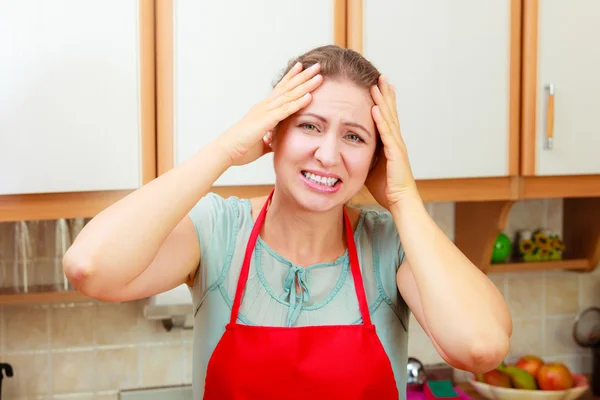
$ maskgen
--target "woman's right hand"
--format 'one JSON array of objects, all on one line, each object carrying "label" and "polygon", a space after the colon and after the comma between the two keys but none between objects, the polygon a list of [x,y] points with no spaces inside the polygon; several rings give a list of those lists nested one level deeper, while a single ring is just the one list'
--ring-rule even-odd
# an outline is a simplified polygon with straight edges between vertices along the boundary
[{"label": "woman's right hand", "polygon": [[315,64],[303,71],[301,63],[297,63],[281,80],[266,99],[254,105],[246,115],[218,138],[218,142],[223,146],[233,165],[242,165],[250,163],[271,151],[270,144],[271,138],[269,133],[283,120],[309,104],[312,99],[311,92],[319,86],[323,80],[322,76],[318,74],[321,65]]}]

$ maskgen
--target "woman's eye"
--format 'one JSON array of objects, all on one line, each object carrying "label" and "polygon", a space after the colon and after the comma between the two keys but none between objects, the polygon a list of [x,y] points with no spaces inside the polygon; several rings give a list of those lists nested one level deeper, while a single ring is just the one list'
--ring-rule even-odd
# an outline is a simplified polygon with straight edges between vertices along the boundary
[{"label": "woman's eye", "polygon": [[363,142],[362,138],[359,136],[355,134],[350,134],[346,136],[352,141],[355,142]]},{"label": "woman's eye", "polygon": [[300,125],[303,129],[310,130],[317,130],[317,127],[314,125],[309,123],[305,123]]}]

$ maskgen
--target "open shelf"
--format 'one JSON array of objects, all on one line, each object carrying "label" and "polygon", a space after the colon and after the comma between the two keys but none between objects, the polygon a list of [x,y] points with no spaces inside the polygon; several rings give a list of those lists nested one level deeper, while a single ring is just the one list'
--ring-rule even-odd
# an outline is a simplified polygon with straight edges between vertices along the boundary
[{"label": "open shelf", "polygon": [[531,262],[512,262],[496,264],[493,263],[488,266],[487,272],[495,273],[500,272],[521,272],[528,271],[551,270],[562,270],[585,271],[593,269],[590,265],[590,261],[586,259],[570,259],[568,260],[549,261]]},{"label": "open shelf", "polygon": [[491,263],[491,258],[496,238],[505,229],[510,211],[515,202],[514,200],[493,201],[457,202],[455,210],[455,243],[468,258],[485,273],[496,272],[519,272],[549,270],[568,270],[582,272],[588,272],[596,268],[600,260],[600,197],[588,198],[564,198],[563,203],[563,227],[562,240],[566,247],[562,260],[550,261]]},{"label": "open shelf", "polygon": [[36,304],[43,303],[69,302],[90,300],[90,298],[75,290],[64,290],[54,285],[39,285],[37,286],[32,286],[27,288],[26,292],[24,288],[0,288],[0,305]]}]

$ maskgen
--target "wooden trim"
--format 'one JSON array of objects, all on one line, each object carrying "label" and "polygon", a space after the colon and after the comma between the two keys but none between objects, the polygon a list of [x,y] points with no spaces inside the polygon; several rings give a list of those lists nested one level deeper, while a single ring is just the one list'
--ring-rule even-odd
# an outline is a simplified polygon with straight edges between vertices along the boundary
[{"label": "wooden trim", "polygon": [[63,218],[77,218],[92,217],[112,204],[129,194],[132,191],[96,191],[94,192],[76,192],[12,195],[0,196],[0,222],[26,220],[49,220]]},{"label": "wooden trim", "polygon": [[489,266],[493,249],[497,236],[505,228],[514,201],[484,201],[472,203],[457,202],[455,205],[455,244],[470,260],[473,264],[485,272]]},{"label": "wooden trim", "polygon": [[173,0],[156,0],[155,4],[156,10],[156,59],[157,81],[157,98],[156,102],[157,112],[157,155],[158,175],[162,175],[174,166],[174,104],[173,65],[174,61],[173,54]]},{"label": "wooden trim", "polygon": [[486,271],[488,273],[524,272],[540,271],[547,270],[567,270],[584,272],[589,270],[590,268],[588,259],[582,258],[584,259],[575,259],[556,261],[528,262],[520,262],[500,264],[490,264]]},{"label": "wooden trim", "polygon": [[565,250],[564,254],[565,258],[583,257],[588,260],[587,270],[592,270],[596,268],[600,261],[600,197],[593,198],[571,198],[563,200],[563,242],[565,245]]},{"label": "wooden trim", "polygon": [[522,188],[520,197],[524,199],[537,198],[563,198],[586,197],[600,197],[600,175],[576,175],[574,176],[530,176],[522,177]]},{"label": "wooden trim", "polygon": [[417,180],[418,189],[422,199],[427,202],[450,201],[490,201],[516,199],[518,196],[518,183],[517,179],[509,177],[499,177],[497,178],[473,178],[451,179],[429,180]]},{"label": "wooden trim", "polygon": [[142,133],[141,142],[141,155],[142,159],[141,174],[141,181],[142,185],[147,183],[156,177],[156,140],[155,107],[156,96],[155,85],[155,55],[154,0],[140,0],[139,5],[140,33],[140,72],[141,128]]},{"label": "wooden trim", "polygon": [[363,0],[348,0],[347,9],[347,47],[360,53],[363,53]]},{"label": "wooden trim", "polygon": [[521,38],[522,30],[522,0],[511,0],[510,5],[510,56],[509,117],[509,148],[508,173],[511,177],[519,175],[520,159],[520,131],[521,97],[521,58],[522,42]]},{"label": "wooden trim", "polygon": [[346,0],[332,0],[334,3],[334,44],[335,44],[341,47],[346,47],[347,43],[346,33],[347,23],[347,9]]},{"label": "wooden trim", "polygon": [[523,17],[523,41],[522,64],[523,77],[522,80],[522,92],[521,143],[521,175],[526,176],[530,176],[535,175],[536,167],[536,142],[537,86],[538,42],[538,0],[528,0],[524,2]]},{"label": "wooden trim", "polygon": [[75,290],[64,291],[58,290],[54,285],[50,285],[46,286],[38,286],[30,287],[26,293],[15,289],[0,289],[0,306],[30,304],[53,303],[59,303],[81,301],[92,301],[93,299]]}]

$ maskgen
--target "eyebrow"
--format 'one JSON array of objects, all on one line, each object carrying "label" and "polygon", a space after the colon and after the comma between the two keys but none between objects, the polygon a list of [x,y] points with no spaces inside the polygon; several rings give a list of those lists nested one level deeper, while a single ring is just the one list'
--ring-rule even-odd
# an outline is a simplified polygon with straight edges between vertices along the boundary
[{"label": "eyebrow", "polygon": [[[345,125],[357,128],[362,130],[371,137],[372,137],[372,133],[368,131],[365,127],[358,123],[346,121],[342,121],[344,125]],[[301,116],[311,116],[317,119],[318,119],[324,123],[327,123],[327,121],[324,117],[314,113],[306,112],[308,113],[304,113],[298,114],[299,118]]]}]

